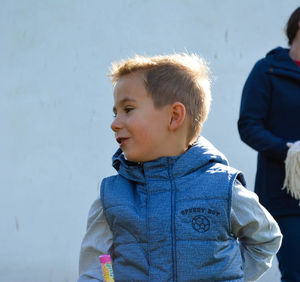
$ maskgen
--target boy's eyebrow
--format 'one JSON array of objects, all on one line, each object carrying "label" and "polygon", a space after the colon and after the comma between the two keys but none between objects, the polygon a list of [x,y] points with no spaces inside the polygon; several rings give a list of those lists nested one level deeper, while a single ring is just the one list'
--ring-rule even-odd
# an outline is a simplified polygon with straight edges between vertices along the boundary
[{"label": "boy's eyebrow", "polygon": [[[128,97],[124,97],[123,99],[118,102],[119,106],[121,106],[126,103],[129,102],[136,102],[136,100],[132,98]],[[113,107],[113,112],[116,113],[116,106]]]}]

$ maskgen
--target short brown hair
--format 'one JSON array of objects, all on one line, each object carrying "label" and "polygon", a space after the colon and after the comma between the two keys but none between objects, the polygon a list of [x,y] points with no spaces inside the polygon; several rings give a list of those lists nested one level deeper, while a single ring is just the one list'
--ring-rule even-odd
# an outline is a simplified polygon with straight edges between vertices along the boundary
[{"label": "short brown hair", "polygon": [[291,15],[286,25],[286,35],[288,39],[288,44],[291,45],[294,39],[299,28],[300,14],[300,7],[298,7]]},{"label": "short brown hair", "polygon": [[207,117],[209,111],[211,99],[210,87],[209,70],[206,62],[201,58],[195,54],[190,54],[183,53],[170,55],[149,57],[138,55],[132,58],[112,63],[110,74],[114,86],[122,76],[136,72],[141,72],[143,77],[145,88],[154,101],[154,105],[158,108],[176,102],[181,102],[186,108],[187,113],[191,121],[189,139],[190,141],[196,138],[201,131],[203,124]]}]

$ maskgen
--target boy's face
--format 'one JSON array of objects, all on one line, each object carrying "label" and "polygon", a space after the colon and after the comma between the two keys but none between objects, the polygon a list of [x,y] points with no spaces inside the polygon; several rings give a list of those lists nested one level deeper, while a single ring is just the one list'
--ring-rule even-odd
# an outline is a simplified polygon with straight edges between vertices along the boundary
[{"label": "boy's face", "polygon": [[121,77],[118,81],[114,89],[114,106],[113,110],[115,114],[115,118],[111,125],[112,129],[115,133],[116,140],[119,144],[127,159],[134,162],[144,162],[154,160],[160,157],[164,156],[164,149],[167,144],[168,128],[170,120],[170,110],[168,105],[158,109],[154,107],[153,99],[148,94],[145,88],[140,74],[136,73],[132,73]]}]

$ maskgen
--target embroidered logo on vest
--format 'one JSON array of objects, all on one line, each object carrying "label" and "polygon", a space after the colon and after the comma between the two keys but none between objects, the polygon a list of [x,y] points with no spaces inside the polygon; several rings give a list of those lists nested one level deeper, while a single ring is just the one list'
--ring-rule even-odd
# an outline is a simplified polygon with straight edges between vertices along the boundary
[{"label": "embroidered logo on vest", "polygon": [[207,232],[210,228],[210,222],[207,217],[206,217],[202,215],[196,215],[192,220],[192,225],[193,229],[197,231],[198,232],[202,233]]},{"label": "embroidered logo on vest", "polygon": [[186,217],[185,221],[190,219],[191,224],[193,229],[198,232],[202,233],[206,232],[210,229],[211,225],[211,223],[210,219],[212,216],[217,217],[221,214],[218,210],[204,207],[193,207],[191,208],[187,208],[180,211],[181,215]]}]

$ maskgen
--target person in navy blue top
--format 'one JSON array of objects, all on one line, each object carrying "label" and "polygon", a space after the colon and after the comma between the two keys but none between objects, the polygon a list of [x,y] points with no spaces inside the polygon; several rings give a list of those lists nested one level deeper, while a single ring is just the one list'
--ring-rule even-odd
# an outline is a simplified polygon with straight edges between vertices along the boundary
[{"label": "person in navy blue top", "polygon": [[243,141],[258,152],[255,192],[258,194],[260,201],[276,219],[281,229],[283,236],[283,244],[277,256],[282,277],[282,281],[300,281],[300,210],[299,201],[282,189],[285,176],[285,161],[290,144],[300,140],[300,6],[291,15],[286,26],[286,32],[290,49],[278,47],[267,53],[266,57],[258,61],[253,68],[244,86],[242,95],[238,125],[240,136]]}]

